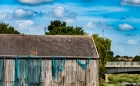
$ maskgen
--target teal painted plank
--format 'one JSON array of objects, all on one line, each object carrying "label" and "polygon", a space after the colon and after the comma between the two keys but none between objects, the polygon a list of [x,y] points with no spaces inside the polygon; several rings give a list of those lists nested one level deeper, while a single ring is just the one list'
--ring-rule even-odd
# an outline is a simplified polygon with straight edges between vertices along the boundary
[{"label": "teal painted plank", "polygon": [[0,57],[0,86],[3,86],[4,82],[4,57]]}]

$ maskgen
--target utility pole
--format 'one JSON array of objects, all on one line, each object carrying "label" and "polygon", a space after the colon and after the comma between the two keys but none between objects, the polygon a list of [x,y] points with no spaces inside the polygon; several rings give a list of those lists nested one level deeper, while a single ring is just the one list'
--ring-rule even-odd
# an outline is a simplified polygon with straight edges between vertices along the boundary
[{"label": "utility pole", "polygon": [[46,27],[44,27],[44,35],[46,35]]},{"label": "utility pole", "polygon": [[103,39],[104,37],[104,30],[103,28],[102,33]]}]

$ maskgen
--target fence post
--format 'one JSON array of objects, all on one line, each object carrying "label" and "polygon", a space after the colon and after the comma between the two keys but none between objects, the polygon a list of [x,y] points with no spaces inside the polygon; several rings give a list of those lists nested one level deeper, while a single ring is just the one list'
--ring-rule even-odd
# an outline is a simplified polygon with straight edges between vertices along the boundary
[{"label": "fence post", "polygon": [[105,82],[108,83],[108,76],[109,75],[105,74]]}]

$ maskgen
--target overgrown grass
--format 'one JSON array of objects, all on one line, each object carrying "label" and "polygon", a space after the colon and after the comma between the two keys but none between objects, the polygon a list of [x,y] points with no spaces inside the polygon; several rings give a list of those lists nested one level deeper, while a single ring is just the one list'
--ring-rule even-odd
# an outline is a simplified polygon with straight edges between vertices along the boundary
[{"label": "overgrown grass", "polygon": [[122,84],[101,84],[103,85],[99,85],[102,86],[126,86]]},{"label": "overgrown grass", "polygon": [[108,74],[108,82],[109,80],[108,84],[100,82],[100,86],[125,86],[125,85],[121,83],[140,83],[140,74]]},{"label": "overgrown grass", "polygon": [[115,84],[119,83],[122,83],[126,82],[131,83],[140,83],[140,74],[109,74],[108,77],[109,83],[117,83]]}]

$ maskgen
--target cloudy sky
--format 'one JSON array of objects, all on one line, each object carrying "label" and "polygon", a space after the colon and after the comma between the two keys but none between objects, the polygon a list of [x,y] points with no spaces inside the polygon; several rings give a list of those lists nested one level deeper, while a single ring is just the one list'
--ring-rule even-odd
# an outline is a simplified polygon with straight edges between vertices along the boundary
[{"label": "cloudy sky", "polygon": [[120,55],[124,56],[125,55],[132,56],[139,55],[140,53],[140,4],[140,0],[0,0],[0,21],[4,21],[4,22],[9,24],[14,27],[20,32],[26,34],[36,34],[43,35],[44,33],[44,27],[47,27],[50,23],[51,20],[55,20],[58,19],[64,21],[66,21],[68,25],[71,25],[75,27],[78,26],[83,27],[83,28],[89,35],[97,33],[101,36],[103,36],[102,32],[104,29],[104,37],[106,37],[112,40],[112,50],[114,53],[114,55]]}]

